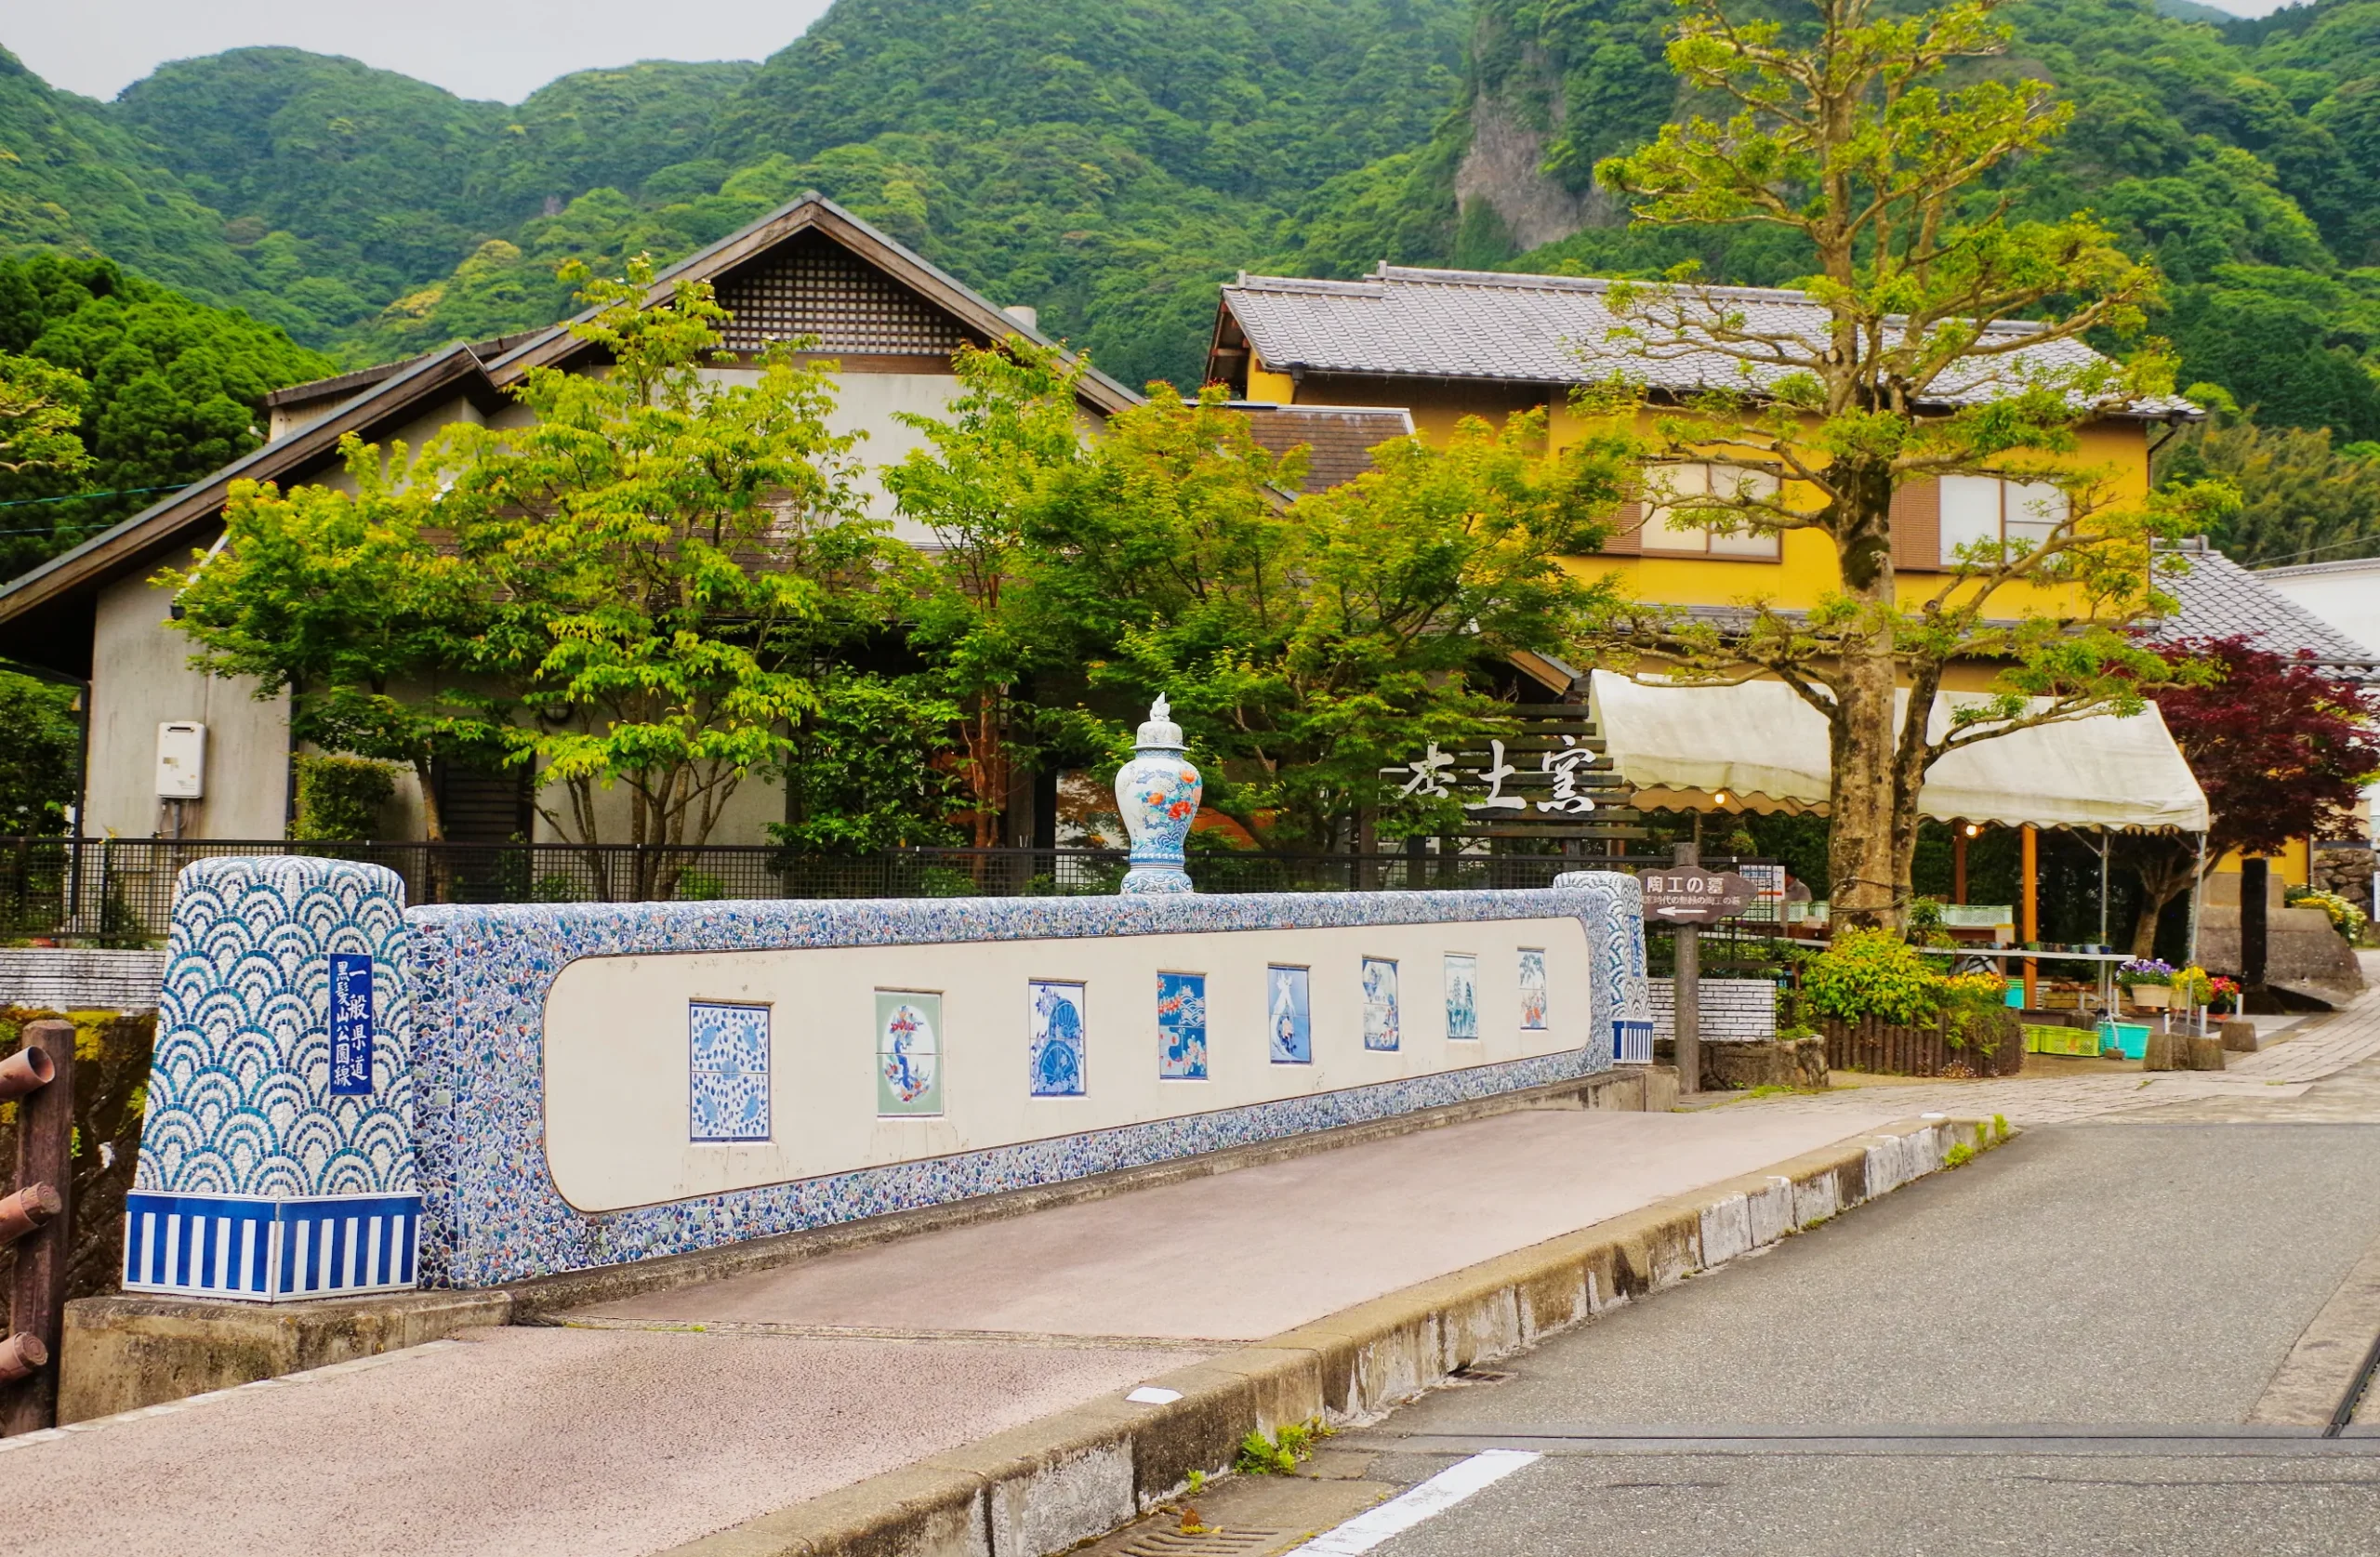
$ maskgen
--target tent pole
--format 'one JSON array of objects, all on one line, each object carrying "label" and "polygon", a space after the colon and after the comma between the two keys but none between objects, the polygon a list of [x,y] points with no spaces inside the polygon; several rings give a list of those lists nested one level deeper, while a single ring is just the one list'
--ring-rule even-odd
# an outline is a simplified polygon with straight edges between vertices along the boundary
[{"label": "tent pole", "polygon": [[[2030,823],[2021,826],[2021,941],[2030,948],[2039,941],[2037,891],[2038,836],[2036,828]],[[2023,962],[2024,1006],[2029,1009],[2037,1009],[2038,960],[2029,956]]]},{"label": "tent pole", "polygon": [[[2200,907],[2206,865],[2207,832],[2202,831],[2198,836],[2195,871],[2190,891],[2186,966],[2197,966],[2199,956]],[[2242,945],[2244,951],[2244,908]]]},{"label": "tent pole", "polygon": [[2098,846],[2099,864],[2099,943],[2103,947],[2109,944],[2109,854],[2111,847],[2111,838],[2106,826],[2102,825]]}]

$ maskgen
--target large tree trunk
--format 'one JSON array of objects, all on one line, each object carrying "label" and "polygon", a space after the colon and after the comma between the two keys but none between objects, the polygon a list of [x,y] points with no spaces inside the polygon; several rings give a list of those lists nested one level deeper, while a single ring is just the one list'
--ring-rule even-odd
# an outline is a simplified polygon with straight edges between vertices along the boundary
[{"label": "large tree trunk", "polygon": [[1904,808],[1910,811],[1909,831],[1913,841],[1913,792],[1902,803],[1898,780],[1903,766],[1894,717],[1897,668],[1889,614],[1894,604],[1889,521],[1891,478],[1887,466],[1847,480],[1827,524],[1837,547],[1844,589],[1869,613],[1863,630],[1845,634],[1844,655],[1830,684],[1837,705],[1831,718],[1831,751],[1830,876],[1831,916],[1836,926],[1898,927],[1908,864],[1898,846]]},{"label": "large tree trunk", "polygon": [[1838,711],[1832,719],[1831,824],[1829,859],[1831,915],[1835,925],[1872,927],[1897,924],[1894,704],[1894,667],[1890,655],[1869,655],[1846,664],[1837,687]]}]

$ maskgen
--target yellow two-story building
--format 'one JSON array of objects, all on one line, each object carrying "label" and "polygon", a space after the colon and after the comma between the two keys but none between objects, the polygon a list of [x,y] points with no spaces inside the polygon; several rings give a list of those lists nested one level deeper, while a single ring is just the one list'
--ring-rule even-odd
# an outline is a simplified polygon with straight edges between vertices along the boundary
[{"label": "yellow two-story building", "polygon": [[[1562,449],[1589,430],[1571,407],[1572,391],[1620,373],[1646,388],[1650,402],[1740,382],[1739,363],[1715,352],[1634,350],[1613,343],[1614,331],[1631,323],[1613,303],[1611,283],[1599,279],[1382,266],[1368,278],[1348,282],[1245,274],[1223,287],[1206,374],[1251,403],[1399,407],[1424,439],[1444,440],[1466,416],[1500,424],[1514,411],[1543,410],[1553,448]],[[1582,574],[1620,574],[1630,595],[1659,604],[1712,608],[1761,600],[1783,610],[1807,607],[1841,584],[1833,543],[1819,532],[1713,534],[1659,497],[1694,498],[1725,482],[1774,479],[1724,466],[1681,462],[1647,480],[1655,501],[1627,505],[1602,553],[1573,563]],[[2067,497],[2055,487],[1973,476],[1911,482],[1896,498],[1893,561],[1902,600],[1914,602],[1937,593],[1961,546],[2044,534],[2065,520]],[[2069,461],[2098,475],[2098,501],[2120,504],[2146,495],[2154,442],[2202,412],[2180,397],[2159,397],[2083,426]],[[1762,329],[1823,340],[1829,316],[1801,293],[1780,289],[1708,288],[1695,295],[1755,318]],[[2008,587],[1994,598],[1993,614],[2069,615],[2082,604],[2066,587]],[[1999,391],[1992,374],[1981,370],[1949,384],[1945,405],[1988,399]],[[2086,345],[2058,340],[2016,355],[2073,364],[2092,358]],[[1990,669],[1974,666],[1953,684],[1977,684]]]}]

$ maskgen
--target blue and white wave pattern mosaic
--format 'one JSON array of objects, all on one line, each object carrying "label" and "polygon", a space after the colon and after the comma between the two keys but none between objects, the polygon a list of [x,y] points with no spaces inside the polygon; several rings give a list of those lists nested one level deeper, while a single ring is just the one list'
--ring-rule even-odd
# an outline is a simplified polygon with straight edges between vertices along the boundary
[{"label": "blue and white wave pattern mosaic", "polygon": [[[1618,982],[1642,967],[1641,897],[1633,877],[1586,872],[1553,891],[819,902],[764,900],[656,904],[436,905],[411,911],[415,987],[422,1016],[413,1053],[421,1089],[416,1138],[424,1197],[423,1281],[431,1287],[483,1287],[562,1271],[615,1264],[1061,1181],[1437,1106],[1597,1073],[1612,1066],[1612,1023],[1621,1006],[1645,997]],[[590,1216],[571,1208],[556,1191],[542,1151],[543,1009],[547,992],[563,967],[583,957],[1511,919],[1559,915],[1581,920],[1595,968],[1586,1043],[1555,1054]]]},{"label": "blue and white wave pattern mosaic", "polygon": [[[135,1185],[127,1197],[126,1288],[271,1299],[399,1288],[414,1285],[420,1193],[412,1142],[411,998],[402,880],[385,868],[327,859],[214,858],[185,866],[178,881]],[[369,958],[372,996],[369,1090],[334,1093],[330,1003],[332,954]]]}]

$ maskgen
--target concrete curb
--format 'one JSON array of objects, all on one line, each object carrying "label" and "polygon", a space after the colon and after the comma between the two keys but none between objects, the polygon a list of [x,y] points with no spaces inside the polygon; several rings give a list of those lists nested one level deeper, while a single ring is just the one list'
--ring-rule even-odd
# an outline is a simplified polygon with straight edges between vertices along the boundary
[{"label": "concrete curb", "polygon": [[1230,1467],[1244,1434],[1317,1418],[1342,1421],[1368,1418],[1465,1367],[1519,1350],[1558,1330],[1770,1245],[2014,1136],[1999,1120],[1905,1120],[1335,1313],[1150,1381],[1182,1395],[1170,1404],[1140,1406],[1112,1394],[672,1549],[664,1557],[1039,1557],[1105,1534],[1182,1491],[1193,1470],[1213,1474]]},{"label": "concrete curb", "polygon": [[924,1233],[998,1220],[1524,1110],[1555,1108],[1667,1111],[1676,1097],[1673,1072],[1633,1066],[1382,1118],[1028,1188],[663,1258],[538,1278],[495,1288],[426,1291],[276,1304],[126,1295],[79,1299],[66,1307],[60,1421],[80,1421],[434,1340],[472,1326],[546,1324],[568,1310],[732,1277]]}]

